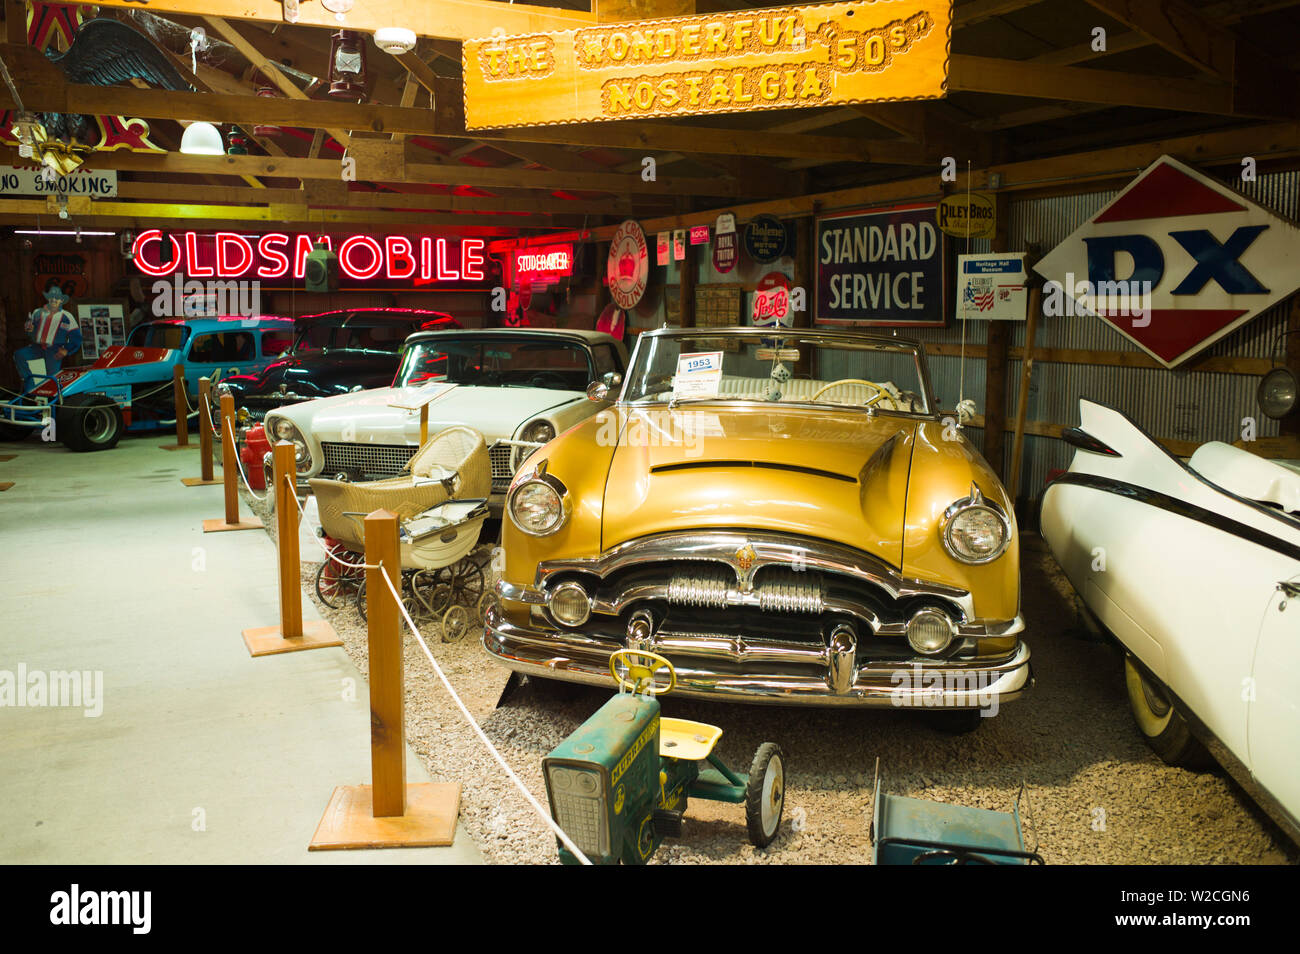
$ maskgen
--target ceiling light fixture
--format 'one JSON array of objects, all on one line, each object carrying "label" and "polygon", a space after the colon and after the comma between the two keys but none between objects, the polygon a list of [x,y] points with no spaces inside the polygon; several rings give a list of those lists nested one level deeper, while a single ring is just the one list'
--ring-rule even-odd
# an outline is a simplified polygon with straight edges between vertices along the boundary
[{"label": "ceiling light fixture", "polygon": [[341,23],[344,22],[345,16],[354,6],[354,0],[322,0],[322,6],[328,11],[335,14],[336,19]]},{"label": "ceiling light fixture", "polygon": [[220,132],[213,124],[202,121],[190,123],[185,129],[181,140],[180,153],[188,155],[225,155],[225,146]]},{"label": "ceiling light fixture", "polygon": [[417,46],[417,37],[414,31],[399,27],[385,27],[376,31],[373,37],[378,48],[385,52],[395,56],[410,52]]},{"label": "ceiling light fixture", "polygon": [[75,229],[15,229],[13,234],[20,235],[47,236],[61,236],[65,237],[79,235],[83,237],[105,237],[118,234],[112,231],[100,231]]}]

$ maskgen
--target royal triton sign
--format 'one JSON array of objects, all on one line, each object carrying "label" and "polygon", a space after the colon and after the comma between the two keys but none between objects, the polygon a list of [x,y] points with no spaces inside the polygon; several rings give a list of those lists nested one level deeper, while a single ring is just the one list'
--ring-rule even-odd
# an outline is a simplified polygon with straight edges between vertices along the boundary
[{"label": "royal triton sign", "polygon": [[882,0],[801,7],[783,7],[647,21],[619,22],[563,32],[468,40],[463,43],[466,128],[472,129],[693,115],[936,97],[945,95],[951,20],[951,0]]},{"label": "royal triton sign", "polygon": [[1167,156],[1156,161],[1109,203],[1034,266],[1049,283],[1044,292],[1044,311],[1050,315],[1095,314],[1168,368],[1179,365],[1300,288],[1300,228],[1214,180]]}]

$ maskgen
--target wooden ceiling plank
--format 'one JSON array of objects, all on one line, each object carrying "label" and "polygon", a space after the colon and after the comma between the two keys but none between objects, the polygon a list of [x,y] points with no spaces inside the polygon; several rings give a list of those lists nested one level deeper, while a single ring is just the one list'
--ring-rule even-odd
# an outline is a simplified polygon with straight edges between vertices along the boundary
[{"label": "wooden ceiling plank", "polygon": [[[421,36],[460,40],[489,36],[500,27],[508,35],[581,29],[596,24],[595,14],[583,11],[481,0],[438,0],[437,4],[422,0],[365,0],[347,13],[343,23],[317,3],[301,3],[297,25],[337,30],[341,27],[370,34],[383,27],[403,25]],[[269,24],[284,24],[281,0],[150,0],[149,9],[156,13],[170,13],[200,17],[212,15],[224,19],[258,21]],[[100,7],[138,8],[139,0],[96,0]]]},{"label": "wooden ceiling plank", "polygon": [[1167,51],[1212,77],[1230,83],[1235,77],[1236,39],[1230,31],[1217,27],[1198,11],[1177,0],[1162,0],[1158,3],[1142,3],[1131,0],[1085,0],[1093,8],[1148,38]]}]

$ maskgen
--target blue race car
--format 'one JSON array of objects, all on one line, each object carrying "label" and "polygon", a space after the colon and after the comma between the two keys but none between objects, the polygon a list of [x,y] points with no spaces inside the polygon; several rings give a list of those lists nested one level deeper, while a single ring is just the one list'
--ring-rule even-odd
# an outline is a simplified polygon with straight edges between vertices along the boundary
[{"label": "blue race car", "polygon": [[105,450],[115,446],[124,430],[141,431],[174,426],[173,369],[178,364],[184,364],[187,395],[196,408],[199,378],[207,377],[215,383],[225,376],[259,372],[293,343],[293,321],[289,318],[269,316],[250,317],[224,317],[163,319],[142,323],[132,330],[125,344],[107,348],[93,364],[63,369],[56,376],[35,375],[37,386],[22,396],[0,404],[0,440],[18,440],[39,429],[47,440],[58,439],[73,451]]}]

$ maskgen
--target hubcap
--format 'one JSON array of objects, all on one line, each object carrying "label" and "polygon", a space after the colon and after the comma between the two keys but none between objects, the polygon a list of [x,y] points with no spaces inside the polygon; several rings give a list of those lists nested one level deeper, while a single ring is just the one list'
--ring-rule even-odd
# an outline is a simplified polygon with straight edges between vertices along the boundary
[{"label": "hubcap", "polygon": [[83,432],[87,439],[95,443],[103,443],[112,437],[116,429],[116,418],[108,409],[101,407],[95,407],[88,410],[83,417]]},{"label": "hubcap", "polygon": [[774,756],[768,763],[764,776],[762,800],[762,825],[765,836],[773,834],[778,823],[783,799],[783,766],[779,756]]}]

